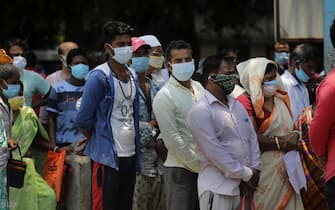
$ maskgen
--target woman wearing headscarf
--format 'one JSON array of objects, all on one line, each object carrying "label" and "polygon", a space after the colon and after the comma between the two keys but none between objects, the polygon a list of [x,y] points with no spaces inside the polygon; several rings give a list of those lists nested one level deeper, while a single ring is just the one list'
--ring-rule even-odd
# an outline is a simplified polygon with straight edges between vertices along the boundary
[{"label": "woman wearing headscarf", "polygon": [[253,58],[239,64],[237,68],[240,78],[241,85],[245,88],[247,93],[237,98],[246,108],[257,133],[260,148],[262,152],[261,157],[261,169],[259,185],[255,193],[254,199],[257,209],[271,209],[278,210],[282,209],[291,210],[295,210],[304,209],[300,194],[300,190],[306,187],[306,181],[300,158],[298,153],[300,133],[294,130],[294,127],[288,94],[284,91],[281,79],[278,73],[276,64],[272,61],[265,58]]}]

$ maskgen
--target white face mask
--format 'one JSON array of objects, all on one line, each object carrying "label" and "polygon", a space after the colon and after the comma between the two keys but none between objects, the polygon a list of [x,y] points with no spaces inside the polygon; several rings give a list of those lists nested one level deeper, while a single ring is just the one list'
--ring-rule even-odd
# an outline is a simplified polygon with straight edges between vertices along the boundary
[{"label": "white face mask", "polygon": [[271,80],[273,81],[264,82],[263,87],[262,86],[263,90],[264,97],[268,98],[274,96],[277,90],[278,86],[277,81],[275,80]]},{"label": "white face mask", "polygon": [[117,62],[121,64],[125,64],[128,63],[132,56],[132,46],[121,47],[117,48],[113,48],[110,46],[114,51],[114,55],[112,55],[112,58]]},{"label": "white face mask", "polygon": [[19,70],[20,68],[20,70],[25,68],[27,64],[26,58],[25,58],[21,56],[14,56],[13,59],[13,65],[17,67]]},{"label": "white face mask", "polygon": [[194,72],[195,68],[193,60],[190,62],[183,63],[177,64],[170,64],[172,67],[172,74],[177,80],[181,81],[185,81],[189,80],[192,76]]}]

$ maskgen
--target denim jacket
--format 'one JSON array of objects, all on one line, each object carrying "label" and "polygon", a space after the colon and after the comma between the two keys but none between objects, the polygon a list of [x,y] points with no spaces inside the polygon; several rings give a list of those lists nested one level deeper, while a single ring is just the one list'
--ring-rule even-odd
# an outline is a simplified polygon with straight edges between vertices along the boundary
[{"label": "denim jacket", "polygon": [[[119,169],[118,164],[118,156],[114,138],[113,137],[113,129],[110,122],[111,114],[112,116],[114,93],[114,86],[113,77],[107,62],[96,67],[89,75],[85,85],[81,102],[80,108],[76,117],[76,123],[78,128],[82,130],[87,130],[93,132],[83,153],[88,156],[93,160],[97,162],[111,167],[117,170]],[[134,78],[136,90],[136,93],[133,107],[134,107],[135,139],[135,145],[136,167],[137,171],[140,171],[140,144],[139,121],[139,91],[137,82]]]}]

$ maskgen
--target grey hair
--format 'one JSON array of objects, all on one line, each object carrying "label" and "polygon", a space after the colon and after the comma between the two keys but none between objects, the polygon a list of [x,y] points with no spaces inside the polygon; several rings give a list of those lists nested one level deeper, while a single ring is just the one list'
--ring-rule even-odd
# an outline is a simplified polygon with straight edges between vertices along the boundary
[{"label": "grey hair", "polygon": [[0,64],[0,79],[7,80],[12,77],[13,77],[13,76],[18,70],[13,64],[5,63],[4,64]]}]

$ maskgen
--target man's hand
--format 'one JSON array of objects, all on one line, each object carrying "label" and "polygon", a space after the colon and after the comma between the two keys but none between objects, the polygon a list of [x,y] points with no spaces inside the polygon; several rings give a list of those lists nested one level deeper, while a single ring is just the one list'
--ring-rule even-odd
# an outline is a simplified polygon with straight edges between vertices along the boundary
[{"label": "man's hand", "polygon": [[10,138],[8,140],[8,146],[9,150],[13,150],[17,148],[18,143],[14,140]]},{"label": "man's hand", "polygon": [[245,182],[241,181],[240,186],[239,184],[240,192],[240,197],[243,198],[241,197],[246,196],[247,199],[249,199],[253,198],[254,193],[255,189],[251,187]]},{"label": "man's hand", "polygon": [[259,171],[255,169],[252,169],[253,174],[250,180],[247,182],[246,183],[249,187],[255,190],[258,186],[259,178]]},{"label": "man's hand", "polygon": [[161,139],[157,139],[154,143],[154,148],[156,151],[159,157],[164,161],[165,161],[167,157],[167,153],[168,151],[164,144],[163,140]]}]

